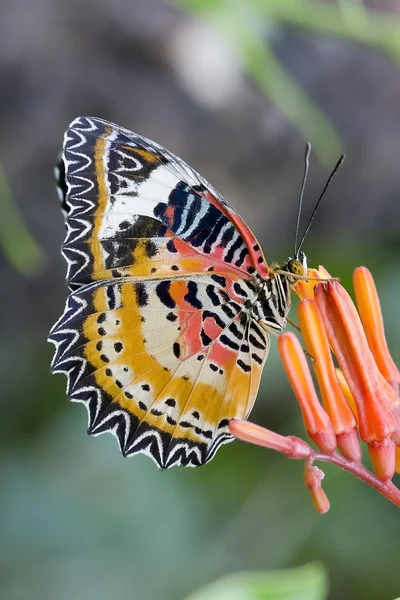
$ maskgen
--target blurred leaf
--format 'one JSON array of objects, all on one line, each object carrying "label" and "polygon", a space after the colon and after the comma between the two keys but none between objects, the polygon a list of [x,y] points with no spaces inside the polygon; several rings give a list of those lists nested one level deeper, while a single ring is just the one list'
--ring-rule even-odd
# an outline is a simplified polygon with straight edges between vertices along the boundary
[{"label": "blurred leaf", "polygon": [[294,123],[306,139],[311,139],[316,155],[324,162],[329,162],[341,152],[343,143],[337,131],[317,105],[304,91],[296,80],[275,56],[266,38],[269,20],[259,13],[257,5],[252,6],[239,0],[233,1],[222,0],[218,2],[198,1],[192,3],[185,0],[174,0],[176,5],[205,18],[208,23],[220,32],[241,61],[247,73],[257,84],[288,120]]},{"label": "blurred leaf", "polygon": [[24,222],[14,202],[9,188],[6,179],[4,171],[0,165],[0,208],[1,212],[0,227],[0,244],[7,259],[11,266],[24,275],[29,276],[36,276],[42,271],[45,260],[45,256],[42,249],[35,240]]},{"label": "blurred leaf", "polygon": [[364,24],[368,18],[367,11],[363,3],[363,0],[337,0],[337,2],[343,21],[351,26],[353,19],[359,20],[364,20]]},{"label": "blurred leaf", "polygon": [[312,563],[301,567],[278,571],[237,573],[224,577],[213,583],[188,596],[186,600],[323,600],[327,594],[327,577],[325,569],[322,564]]},{"label": "blurred leaf", "polygon": [[385,52],[396,62],[400,62],[400,21],[399,17],[386,12],[366,9],[359,3],[347,1],[345,10],[343,1],[338,4],[323,2],[316,0],[250,0],[251,5],[259,11],[260,16],[290,25],[310,30],[320,34],[346,38],[350,41],[360,42]]},{"label": "blurred leaf", "polygon": [[225,0],[170,0],[175,6],[188,11],[204,19],[212,26],[219,30],[241,59],[247,72],[288,120],[296,126],[306,139],[310,140],[318,157],[324,162],[329,162],[341,152],[343,144],[339,134],[323,111],[313,101],[274,55],[271,47],[266,39],[268,30],[281,24],[308,29],[320,34],[346,38],[352,41],[365,44],[384,52],[397,62],[400,62],[400,19],[382,12],[367,10],[360,0],[338,0],[338,4],[322,2],[315,0]]}]

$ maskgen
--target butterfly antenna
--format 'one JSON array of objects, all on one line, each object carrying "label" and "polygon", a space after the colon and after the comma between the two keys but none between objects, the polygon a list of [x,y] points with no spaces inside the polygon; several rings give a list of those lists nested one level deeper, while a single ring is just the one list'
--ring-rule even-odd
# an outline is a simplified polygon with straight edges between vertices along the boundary
[{"label": "butterfly antenna", "polygon": [[337,172],[344,161],[346,155],[342,154],[336,164],[328,179],[320,196],[316,203],[306,228],[299,244],[295,256],[296,258],[303,244],[312,222],[314,218],[321,201],[325,194],[329,186],[332,179]]},{"label": "butterfly antenna", "polygon": [[297,244],[299,231],[300,222],[303,200],[304,191],[309,168],[309,161],[311,149],[311,145],[310,142],[307,142],[305,151],[304,160],[304,167],[303,176],[298,206],[296,227],[294,247],[294,257],[296,257],[298,252]]}]

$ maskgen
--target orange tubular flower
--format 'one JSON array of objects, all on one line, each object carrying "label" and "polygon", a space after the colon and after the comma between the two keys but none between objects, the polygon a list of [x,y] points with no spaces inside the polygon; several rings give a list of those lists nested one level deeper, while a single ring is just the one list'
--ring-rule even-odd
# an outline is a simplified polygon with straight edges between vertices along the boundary
[{"label": "orange tubular flower", "polygon": [[[298,316],[304,343],[316,376],[322,400],[320,405],[313,383],[309,367],[300,343],[293,333],[283,333],[278,340],[278,347],[285,370],[301,409],[306,430],[320,451],[313,450],[306,442],[292,436],[284,437],[253,424],[240,421],[232,421],[230,427],[232,433],[240,439],[279,451],[290,457],[306,460],[305,482],[310,491],[315,508],[320,514],[329,511],[329,502],[321,486],[323,472],[312,464],[315,459],[333,463],[353,473],[400,507],[400,491],[391,480],[395,472],[400,472],[400,399],[398,393],[400,374],[389,353],[384,335],[383,322],[378,295],[370,272],[363,266],[354,271],[354,282],[358,311],[344,288],[321,267],[308,273],[315,281],[298,281],[294,289],[301,299],[298,306]],[[375,474],[361,464],[362,455],[358,435],[366,443]],[[335,356],[340,369],[335,369],[332,352]],[[317,285],[315,279],[322,279]]]},{"label": "orange tubular flower", "polygon": [[288,333],[279,337],[278,342],[278,347],[285,370],[302,412],[304,424],[307,431],[311,438],[323,452],[330,453],[334,451],[337,445],[334,429],[327,413],[319,402],[302,348],[296,336],[292,333]]},{"label": "orange tubular flower", "polygon": [[315,299],[322,316],[331,346],[354,398],[359,418],[359,430],[361,439],[369,445],[370,456],[376,473],[382,480],[388,480],[393,477],[395,466],[395,446],[391,438],[392,434],[397,436],[400,425],[398,409],[400,399],[379,371],[368,344],[366,336],[356,309],[345,289],[340,284],[328,282],[329,283],[316,286]]},{"label": "orange tubular flower", "polygon": [[329,415],[337,438],[337,444],[342,454],[351,461],[361,461],[361,450],[358,440],[358,434],[356,428],[356,420],[351,409],[348,404],[338,381],[333,361],[327,336],[317,304],[313,300],[305,299],[300,301],[298,308],[298,316],[306,347],[311,356],[319,357],[312,365],[315,372],[321,394],[323,406]]},{"label": "orange tubular flower", "polygon": [[360,267],[355,269],[353,276],[353,284],[357,302],[358,309],[370,349],[373,355],[380,372],[384,377],[392,386],[398,394],[400,380],[400,374],[390,355],[385,338],[383,319],[379,299],[374,281],[372,275],[369,270],[364,267]]}]

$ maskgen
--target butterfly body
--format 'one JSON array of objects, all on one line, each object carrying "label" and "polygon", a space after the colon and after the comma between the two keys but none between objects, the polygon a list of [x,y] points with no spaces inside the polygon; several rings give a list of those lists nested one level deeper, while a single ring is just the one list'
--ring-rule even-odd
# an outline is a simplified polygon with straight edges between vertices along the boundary
[{"label": "butterfly body", "polygon": [[257,241],[248,227],[211,185],[182,161],[157,144],[101,119],[82,117],[75,120],[66,132],[59,178],[62,206],[66,218],[67,232],[62,251],[67,263],[67,281],[71,291],[64,313],[52,330],[49,338],[56,346],[51,370],[67,374],[67,392],[71,400],[84,403],[88,411],[89,433],[95,436],[108,430],[115,434],[124,455],[146,453],[163,469],[174,465],[197,466],[211,460],[220,445],[233,439],[227,427],[231,418],[247,418],[255,400],[263,366],[269,351],[269,331],[280,332],[285,326],[289,307],[293,268],[269,269]]}]

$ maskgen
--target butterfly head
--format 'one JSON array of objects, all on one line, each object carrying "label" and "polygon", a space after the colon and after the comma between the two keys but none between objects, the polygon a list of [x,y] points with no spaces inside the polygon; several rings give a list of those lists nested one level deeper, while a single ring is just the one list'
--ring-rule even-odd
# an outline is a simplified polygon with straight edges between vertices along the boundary
[{"label": "butterfly head", "polygon": [[277,266],[273,270],[275,275],[279,275],[285,277],[290,284],[294,284],[298,279],[306,278],[308,273],[307,258],[304,252],[298,251],[297,255],[293,258],[289,258],[285,264]]},{"label": "butterfly head", "polygon": [[288,273],[296,276],[297,277],[306,277],[308,272],[307,258],[304,252],[301,251],[300,250],[295,258],[290,258],[287,262],[282,268],[283,271],[287,271]]}]

